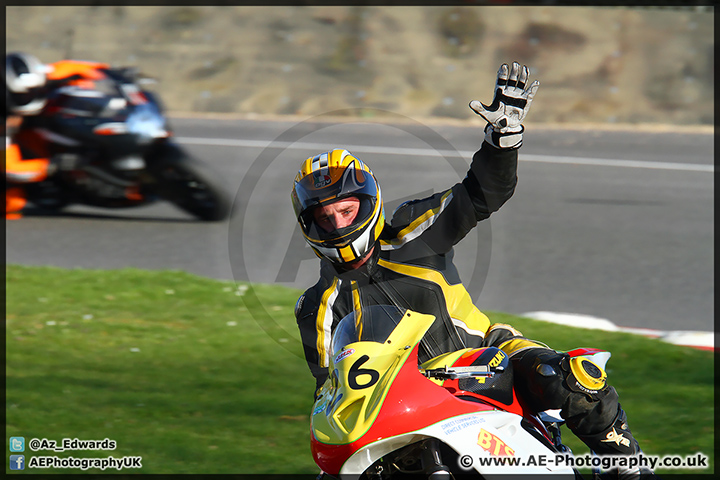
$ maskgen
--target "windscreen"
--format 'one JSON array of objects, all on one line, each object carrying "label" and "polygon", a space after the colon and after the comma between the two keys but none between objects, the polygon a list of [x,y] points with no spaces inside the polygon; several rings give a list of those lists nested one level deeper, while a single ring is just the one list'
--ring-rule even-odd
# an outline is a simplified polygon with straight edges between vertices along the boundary
[{"label": "windscreen", "polygon": [[342,319],[333,333],[331,344],[331,350],[333,356],[340,352],[346,345],[361,341],[370,341],[380,343],[384,343],[398,324],[405,314],[406,310],[394,306],[382,305],[376,305],[362,308],[359,315],[354,311]]}]

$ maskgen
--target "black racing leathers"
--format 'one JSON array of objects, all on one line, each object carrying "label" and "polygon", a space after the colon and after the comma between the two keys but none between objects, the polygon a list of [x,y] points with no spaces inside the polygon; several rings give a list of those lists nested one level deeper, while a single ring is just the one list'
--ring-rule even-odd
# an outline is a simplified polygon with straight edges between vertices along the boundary
[{"label": "black racing leathers", "polygon": [[485,142],[475,154],[465,179],[451,188],[426,198],[407,202],[398,208],[384,229],[368,262],[353,271],[341,271],[325,260],[321,261],[321,279],[298,300],[295,312],[303,343],[306,359],[319,388],[328,376],[330,337],[337,323],[357,306],[380,304],[392,305],[435,316],[436,320],[420,344],[419,356],[421,362],[444,353],[464,348],[481,346],[490,322],[474,305],[470,296],[462,284],[453,261],[453,248],[478,222],[487,218],[513,195],[517,180],[517,150],[496,148]]}]

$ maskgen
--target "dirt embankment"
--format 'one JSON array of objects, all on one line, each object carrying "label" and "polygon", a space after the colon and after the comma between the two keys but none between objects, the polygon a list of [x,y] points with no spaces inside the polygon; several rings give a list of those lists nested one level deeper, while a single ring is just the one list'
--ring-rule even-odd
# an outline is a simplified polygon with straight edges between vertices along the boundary
[{"label": "dirt embankment", "polygon": [[515,60],[527,64],[542,84],[531,114],[532,123],[614,123],[694,125],[712,125],[714,96],[713,14],[711,10],[590,7],[188,7],[177,6],[139,7],[130,6],[48,7],[6,7],[6,49],[28,51],[49,63],[67,57],[136,66],[159,81],[163,99],[170,111],[311,116],[331,112],[355,116],[382,116],[382,110],[415,118],[449,118],[460,120],[474,118],[466,103],[473,98],[490,103],[498,64]]}]

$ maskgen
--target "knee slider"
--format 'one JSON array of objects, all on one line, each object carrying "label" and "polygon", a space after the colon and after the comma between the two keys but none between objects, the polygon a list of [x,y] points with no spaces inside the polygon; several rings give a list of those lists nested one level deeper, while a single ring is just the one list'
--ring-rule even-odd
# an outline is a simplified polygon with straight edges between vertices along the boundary
[{"label": "knee slider", "polygon": [[586,357],[580,356],[578,357],[565,357],[561,363],[562,368],[566,374],[566,383],[568,388],[573,391],[585,394],[592,401],[599,400],[607,394],[607,376],[604,370]]}]

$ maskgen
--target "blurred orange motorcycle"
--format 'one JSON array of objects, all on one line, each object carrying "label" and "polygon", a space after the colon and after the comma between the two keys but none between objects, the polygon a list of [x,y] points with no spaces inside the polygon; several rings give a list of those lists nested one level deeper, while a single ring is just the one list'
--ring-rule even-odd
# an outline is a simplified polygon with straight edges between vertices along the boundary
[{"label": "blurred orange motorcycle", "polygon": [[[150,79],[142,78],[134,68],[113,68],[103,63],[64,60],[48,65],[41,107],[37,114],[23,117],[21,124],[6,122],[6,139],[11,137],[13,142],[6,141],[6,218],[17,218],[28,202],[45,211],[57,211],[71,204],[81,204],[104,208],[124,208],[144,205],[163,199],[202,220],[217,221],[225,219],[229,214],[230,204],[219,176],[208,166],[189,155],[172,140],[172,134],[157,97],[140,86]],[[30,77],[29,84],[43,83]]]}]

